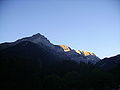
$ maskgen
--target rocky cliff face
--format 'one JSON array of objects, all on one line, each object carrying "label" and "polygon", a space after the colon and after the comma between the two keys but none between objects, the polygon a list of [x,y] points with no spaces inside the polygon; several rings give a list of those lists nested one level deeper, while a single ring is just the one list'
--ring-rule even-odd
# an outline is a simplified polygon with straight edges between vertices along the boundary
[{"label": "rocky cliff face", "polygon": [[71,48],[66,45],[59,45],[65,52],[70,51],[71,51]]},{"label": "rocky cliff face", "polygon": [[87,51],[75,50],[78,54],[81,54],[85,56],[89,56],[90,55],[95,56],[95,54],[91,52]]}]

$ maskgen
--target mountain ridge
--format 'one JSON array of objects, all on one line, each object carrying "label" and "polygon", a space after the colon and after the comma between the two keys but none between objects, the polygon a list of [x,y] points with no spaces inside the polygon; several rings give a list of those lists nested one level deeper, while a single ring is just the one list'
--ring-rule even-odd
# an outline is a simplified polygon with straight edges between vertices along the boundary
[{"label": "mountain ridge", "polygon": [[65,59],[71,58],[69,59],[79,62],[83,62],[87,63],[89,62],[94,64],[99,61],[100,61],[100,58],[99,58],[94,54],[90,52],[77,50],[71,49],[69,46],[65,45],[55,45],[50,42],[47,38],[39,33],[33,35],[32,36],[19,39],[14,42],[3,44],[5,43],[1,44],[0,45],[0,50],[4,49],[8,47],[13,46],[21,42],[25,41],[29,41],[38,45],[46,51],[53,54],[53,55],[58,57],[61,58],[61,57]]},{"label": "mountain ridge", "polygon": [[9,43],[8,46],[6,42],[6,44],[0,44],[0,48],[3,47],[5,48],[0,49],[0,59],[1,75],[0,80],[2,88],[4,88],[0,90],[6,90],[10,89],[15,90],[50,90],[48,89],[55,90],[106,90],[119,90],[120,80],[120,55],[114,57],[108,58],[101,60],[93,53],[85,51],[75,50],[65,45],[55,45],[51,43],[52,44],[44,44],[46,41],[46,43],[51,42],[44,38],[38,34],[30,37],[19,39],[18,41]]},{"label": "mountain ridge", "polygon": [[46,51],[52,53],[58,57],[61,57],[65,59],[71,58],[70,59],[78,62],[82,62],[89,63],[89,62],[94,64],[99,61],[100,61],[100,57],[99,59],[94,53],[86,51],[75,50],[70,48],[69,46],[65,45],[55,45],[50,42],[47,38],[39,33],[35,34],[29,37],[27,37],[20,39],[16,40],[15,42],[7,43],[4,45],[4,43],[2,44],[0,44],[0,50],[8,47],[13,46],[21,42],[25,41],[29,41],[38,45]]}]

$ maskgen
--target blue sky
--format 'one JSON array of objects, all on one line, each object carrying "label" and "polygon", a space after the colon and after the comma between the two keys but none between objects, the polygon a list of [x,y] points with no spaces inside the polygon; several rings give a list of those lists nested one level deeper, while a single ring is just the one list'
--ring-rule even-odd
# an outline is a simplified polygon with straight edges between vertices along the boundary
[{"label": "blue sky", "polygon": [[76,49],[94,52],[95,54],[101,58],[112,56],[118,54],[120,54],[120,0],[0,0],[0,43],[4,42],[13,41],[26,36],[30,36],[37,33],[40,33],[46,36],[52,43],[57,44],[64,44]]}]

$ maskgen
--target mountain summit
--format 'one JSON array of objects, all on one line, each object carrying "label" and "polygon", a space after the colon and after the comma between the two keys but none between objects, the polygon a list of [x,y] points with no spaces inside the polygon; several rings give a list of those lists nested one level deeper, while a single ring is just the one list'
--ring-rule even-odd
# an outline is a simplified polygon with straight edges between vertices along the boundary
[{"label": "mountain summit", "polygon": [[[28,43],[28,41],[34,44],[35,44],[40,48],[42,48],[42,51],[47,52],[47,54],[49,54],[54,57],[56,58],[60,58],[73,60],[79,63],[80,62],[91,63],[95,64],[97,62],[101,60],[94,54],[94,53],[86,51],[77,50],[71,49],[71,47],[64,45],[55,45],[50,42],[47,38],[39,33],[36,34],[32,36],[23,38],[16,41],[15,42],[7,43],[0,44],[0,50],[3,50],[8,48],[9,47],[10,49],[11,45],[13,48],[14,46],[19,44],[19,43],[27,41]],[[27,44],[26,42],[25,46]]]},{"label": "mountain summit", "polygon": [[43,44],[47,46],[51,46],[52,45],[48,39],[39,33],[36,34],[30,37],[26,37],[18,40],[15,42],[18,43],[24,41],[28,41],[32,42],[36,44],[40,44],[39,45]]}]

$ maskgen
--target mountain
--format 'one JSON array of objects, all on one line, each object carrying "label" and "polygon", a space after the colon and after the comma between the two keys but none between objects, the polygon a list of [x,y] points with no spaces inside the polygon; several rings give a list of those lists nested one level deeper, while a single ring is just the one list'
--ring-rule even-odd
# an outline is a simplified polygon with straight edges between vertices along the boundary
[{"label": "mountain", "polygon": [[111,70],[120,66],[120,54],[117,55],[112,57],[106,58],[103,59],[96,64],[98,66],[104,70]]},{"label": "mountain", "polygon": [[44,50],[44,52],[48,52],[48,54],[50,54],[54,56],[55,57],[62,58],[67,60],[68,59],[73,60],[77,62],[93,63],[94,64],[99,61],[100,61],[100,58],[99,58],[93,53],[85,51],[76,50],[72,49],[69,47],[65,45],[55,45],[51,43],[48,39],[39,33],[36,34],[30,37],[26,37],[18,40],[14,42],[8,43],[4,43],[0,44],[0,50],[3,50],[8,48],[9,47],[14,46],[24,41],[28,41],[38,45],[38,46]]},{"label": "mountain", "polygon": [[109,58],[108,58],[101,60],[93,53],[87,51],[75,50],[68,46],[64,45],[55,45],[50,42],[47,38],[42,35],[38,33],[30,37],[26,37],[18,40],[14,42],[0,44],[0,81],[1,85],[0,90],[9,90],[7,89],[16,90],[119,90],[120,80],[120,55]]},{"label": "mountain", "polygon": [[36,44],[40,45],[42,48],[43,45],[48,47],[52,47],[53,46],[50,42],[50,41],[46,39],[48,38],[46,38],[42,35],[38,33],[30,37],[26,37],[18,40],[14,42],[8,43],[4,43],[0,44],[0,50],[6,48],[10,46],[13,46],[23,41],[29,41]]}]

